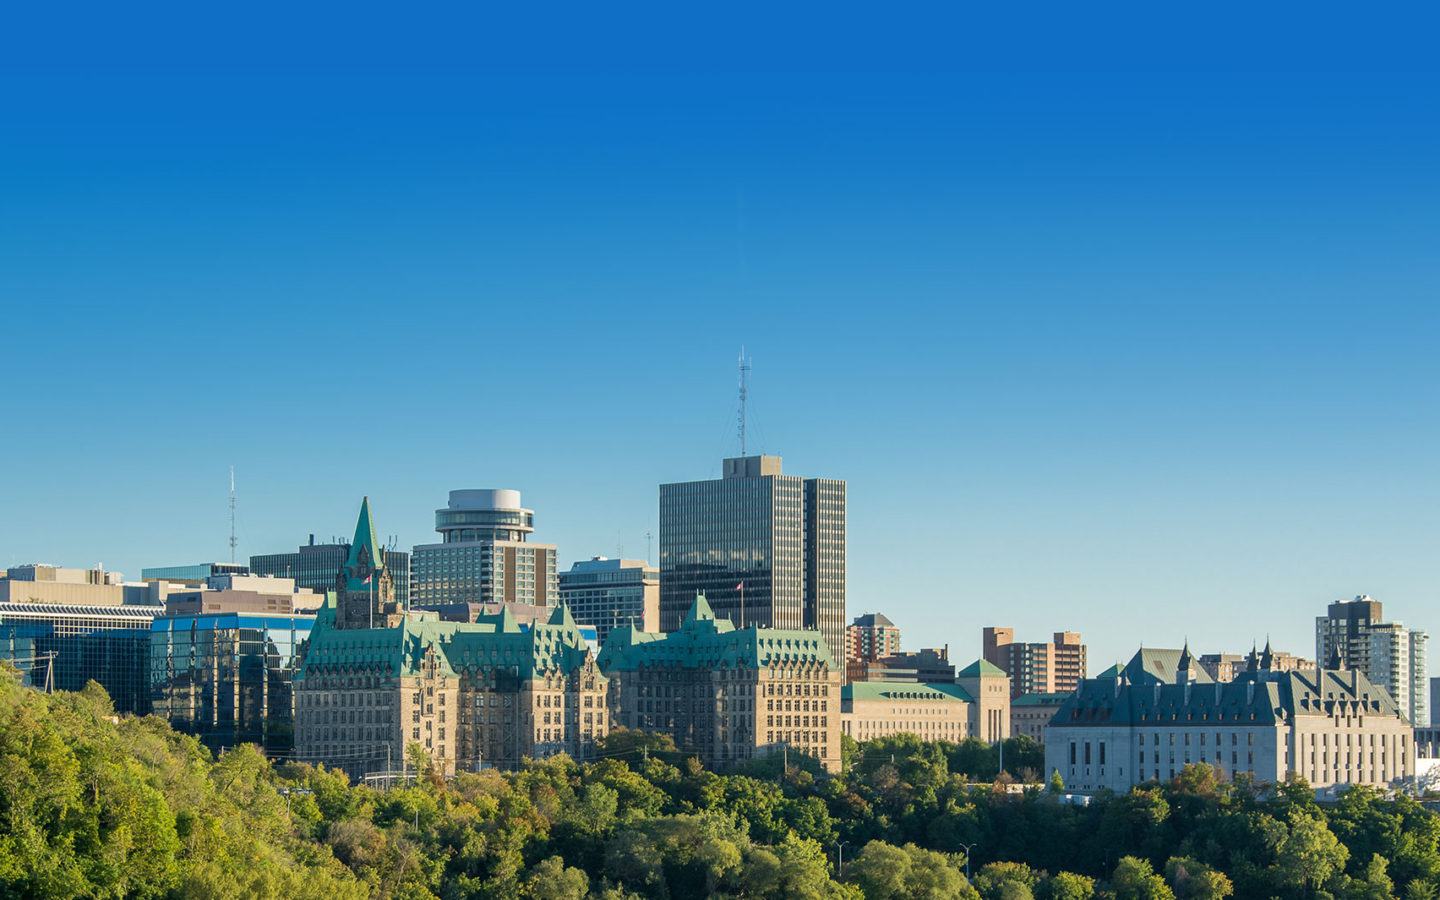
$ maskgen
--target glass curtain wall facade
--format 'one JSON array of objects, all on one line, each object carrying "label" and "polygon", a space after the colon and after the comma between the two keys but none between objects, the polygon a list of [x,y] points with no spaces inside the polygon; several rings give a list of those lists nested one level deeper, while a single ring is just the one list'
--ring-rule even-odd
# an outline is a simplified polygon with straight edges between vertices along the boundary
[{"label": "glass curtain wall facade", "polygon": [[150,635],[149,650],[150,711],[167,719],[174,728],[196,736],[208,747],[215,750],[243,743],[256,743],[269,754],[290,752],[294,745],[294,698],[292,681],[315,619],[310,616],[283,616],[231,613],[155,619]]},{"label": "glass curtain wall facade", "polygon": [[748,625],[790,629],[818,628],[843,669],[845,614],[845,482],[783,475],[778,457],[746,457],[724,461],[725,477],[715,480],[667,484],[660,486],[660,629],[676,631],[698,593],[703,593],[718,617],[730,619],[738,628]]}]

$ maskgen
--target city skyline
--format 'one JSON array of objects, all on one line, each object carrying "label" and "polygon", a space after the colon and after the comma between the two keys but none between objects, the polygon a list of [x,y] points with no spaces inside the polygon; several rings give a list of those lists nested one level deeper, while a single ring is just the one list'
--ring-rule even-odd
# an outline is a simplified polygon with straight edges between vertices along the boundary
[{"label": "city skyline", "polygon": [[194,19],[19,42],[3,56],[10,97],[0,154],[0,297],[7,299],[7,420],[24,427],[1,447],[0,558],[121,568],[228,560],[227,467],[237,466],[241,555],[293,551],[310,534],[347,536],[354,504],[367,493],[403,550],[430,539],[436,502],[454,488],[515,487],[543,517],[536,537],[559,547],[561,566],[596,555],[642,558],[647,530],[658,537],[657,485],[717,477],[719,459],[736,455],[734,359],[742,345],[752,357],[750,449],[848,483],[848,615],[878,611],[973,658],[983,625],[1084,633],[1094,669],[1134,653],[1133,641],[1243,653],[1252,639],[1306,654],[1312,618],[1331,601],[1369,593],[1408,625],[1440,634],[1440,470],[1434,460],[1440,334],[1437,80],[1421,28],[1250,11],[1242,29],[1220,17],[1155,29],[1153,19],[1109,29],[1072,10],[1045,33],[999,13],[958,12],[849,30],[788,11],[707,24],[705,47],[596,23],[567,39],[545,24],[543,48],[493,39],[477,54],[473,35],[535,34],[520,14],[378,28],[309,11],[196,30]]}]

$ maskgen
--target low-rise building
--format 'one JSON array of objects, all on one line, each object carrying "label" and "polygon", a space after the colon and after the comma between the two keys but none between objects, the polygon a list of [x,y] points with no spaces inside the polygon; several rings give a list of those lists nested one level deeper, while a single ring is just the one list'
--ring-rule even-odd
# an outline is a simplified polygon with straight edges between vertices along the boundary
[{"label": "low-rise building", "polygon": [[841,694],[841,732],[859,742],[902,733],[914,734],[927,741],[942,740],[956,743],[972,737],[992,743],[1010,735],[1010,704],[1008,678],[996,668],[982,660],[963,670],[955,681],[938,683],[852,682],[843,688]]},{"label": "low-rise building", "polygon": [[[1215,681],[1227,682],[1246,671],[1250,656],[1258,653],[1253,647],[1250,654],[1238,654],[1224,653],[1202,654],[1198,659],[1199,666]],[[1316,667],[1315,661],[1285,651],[1272,651],[1272,671],[1313,671]]]},{"label": "low-rise building", "polygon": [[1070,790],[1087,793],[1105,789],[1122,792],[1139,783],[1171,779],[1189,763],[1206,762],[1230,777],[1246,772],[1262,783],[1278,783],[1293,774],[1304,777],[1317,790],[1355,784],[1392,787],[1412,777],[1415,769],[1414,733],[1388,693],[1355,669],[1318,669],[1310,673],[1273,671],[1264,656],[1231,682],[1217,682],[1205,675],[1185,647],[1167,672],[1154,670],[1159,657],[1176,651],[1144,651],[1112,676],[1086,680],[1056,713],[1045,732],[1046,769],[1059,773]]},{"label": "low-rise building", "polygon": [[600,668],[610,680],[610,693],[615,725],[670,734],[680,748],[697,753],[707,765],[720,768],[783,748],[816,757],[828,771],[840,771],[841,673],[820,630],[776,629],[753,626],[737,630],[729,619],[717,619],[702,593],[696,597],[677,631],[650,634],[626,625],[612,631],[599,656]]},{"label": "low-rise building", "polygon": [[1011,735],[1016,736],[1025,736],[1043,744],[1045,728],[1063,703],[1071,696],[1074,692],[1032,692],[1012,699],[1010,705]]},{"label": "low-rise building", "polygon": [[927,683],[950,682],[955,679],[955,669],[948,659],[948,646],[938,648],[924,648],[914,651],[903,651],[873,660],[847,660],[847,681],[868,681],[902,683]]}]

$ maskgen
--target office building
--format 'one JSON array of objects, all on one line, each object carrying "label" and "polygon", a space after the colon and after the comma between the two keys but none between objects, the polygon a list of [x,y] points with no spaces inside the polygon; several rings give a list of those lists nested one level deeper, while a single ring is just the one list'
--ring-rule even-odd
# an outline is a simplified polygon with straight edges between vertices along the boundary
[{"label": "office building", "polygon": [[557,547],[528,541],[534,530],[534,511],[523,507],[519,490],[469,489],[450,491],[447,506],[436,511],[436,529],[442,537],[441,543],[414,546],[412,584],[414,606],[426,608],[455,603],[511,603],[550,607],[558,603]]},{"label": "office building", "polygon": [[560,574],[558,586],[560,600],[569,608],[577,623],[594,627],[602,644],[610,630],[622,624],[630,624],[646,632],[659,631],[659,570],[641,561],[595,557],[590,560],[575,562],[569,570]]},{"label": "office building", "polygon": [[446,774],[496,765],[514,767],[524,758],[566,753],[580,760],[593,754],[596,740],[609,732],[607,686],[593,653],[565,606],[553,608],[550,620],[522,627],[504,603],[499,614],[469,622],[445,622],[432,610],[403,610],[394,598],[394,582],[385,572],[366,501],[336,591],[318,613],[300,674],[296,678],[296,753],[299,758],[341,768],[356,777],[402,766],[407,746],[418,744],[438,772]]},{"label": "office building", "polygon": [[678,628],[666,633],[645,633],[626,624],[612,631],[599,656],[600,669],[607,675],[615,725],[669,734],[681,749],[695,754],[710,767],[723,768],[756,756],[787,751],[813,756],[831,773],[840,770],[841,672],[821,631],[761,627],[753,623],[740,630],[729,619],[717,618],[703,594],[696,596]]},{"label": "office building", "polygon": [[[318,545],[312,533],[308,543],[299,547],[296,552],[250,556],[249,570],[254,574],[294,579],[298,588],[311,590],[321,595],[334,588],[337,577],[349,554],[351,544],[334,541]],[[407,607],[411,601],[411,553],[381,547],[386,569],[394,582],[396,602]]]},{"label": "office building", "polygon": [[120,574],[100,569],[73,569],[40,564],[9,567],[0,579],[0,603],[23,603],[86,606],[115,606],[127,604],[148,605],[153,603],[151,586],[144,584],[126,584]]},{"label": "office building", "polygon": [[207,747],[217,751],[244,743],[254,743],[270,754],[290,752],[294,747],[294,678],[298,673],[299,653],[315,622],[314,613],[264,611],[179,613],[154,618],[147,636],[148,693],[142,710],[164,718],[177,730],[198,737]]},{"label": "office building", "polygon": [[[1280,672],[1265,667],[1265,658],[1252,656],[1246,671],[1229,682],[1212,681],[1184,648],[1177,657],[1137,654],[1130,664],[1101,678],[1088,679],[1064,702],[1045,729],[1046,772],[1059,772],[1069,790],[1088,794],[1103,789],[1123,793],[1139,783],[1172,779],[1189,763],[1206,762],[1230,778],[1245,772],[1261,783],[1276,784],[1295,774],[1322,790],[1361,783],[1382,788],[1400,785],[1416,771],[1413,731],[1388,693],[1355,669],[1320,669],[1310,672]],[[1157,663],[1173,658],[1173,669],[1157,671]]]},{"label": "office building", "polygon": [[215,562],[200,564],[142,568],[141,581],[153,581],[160,580],[197,586],[204,585],[210,577],[230,574],[243,575],[249,574],[249,567],[243,564]]},{"label": "office building", "polygon": [[791,630],[818,628],[844,674],[846,562],[846,482],[785,475],[778,455],[724,459],[721,479],[660,485],[660,627],[663,632],[678,629],[697,595],[703,593],[720,616],[740,625]]},{"label": "office building", "polygon": [[856,682],[845,685],[841,692],[841,732],[860,742],[903,733],[914,734],[927,741],[943,740],[956,743],[973,737],[991,744],[1010,736],[1011,706],[1008,678],[996,667],[981,660],[962,670],[956,680],[934,683]]},{"label": "office building", "polygon": [[209,613],[232,612],[315,615],[323,601],[324,595],[311,590],[298,588],[293,579],[268,576],[225,574],[209,576],[199,587],[167,583],[160,595],[164,602],[167,616]]},{"label": "office building", "polygon": [[1026,736],[1043,745],[1045,728],[1063,703],[1071,696],[1073,692],[1054,693],[1027,693],[1010,701],[1010,728],[1012,736]]},{"label": "office building", "polygon": [[900,629],[887,617],[879,613],[869,613],[856,617],[846,629],[847,662],[877,660],[900,652]]},{"label": "office building", "polygon": [[1031,693],[1066,693],[1074,690],[1087,673],[1087,651],[1078,632],[1063,631],[1054,633],[1049,643],[1017,643],[1014,639],[1014,629],[1006,627],[987,627],[982,630],[982,658],[1004,671],[1011,679],[1012,698]]},{"label": "office building", "polygon": [[1429,679],[1428,687],[1429,695],[1429,724],[1432,726],[1440,726],[1440,677]]}]

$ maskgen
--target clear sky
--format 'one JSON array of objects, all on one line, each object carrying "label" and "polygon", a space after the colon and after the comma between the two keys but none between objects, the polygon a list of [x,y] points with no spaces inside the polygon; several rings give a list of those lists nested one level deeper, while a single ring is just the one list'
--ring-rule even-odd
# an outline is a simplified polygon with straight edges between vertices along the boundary
[{"label": "clear sky", "polygon": [[850,489],[850,612],[886,611],[914,646],[944,643],[973,659],[983,624],[1013,624],[1027,640],[1067,627],[1085,632],[1096,667],[1146,644],[1241,651],[1254,638],[1309,655],[1315,616],[1328,601],[1366,591],[1405,623],[1440,629],[1437,379],[1440,374],[1440,115],[1430,22],[1308,6],[1298,15],[1208,6],[1189,13],[1029,7],[1014,20],[869,5],[783,13],[769,6],[547,8],[534,18],[350,3],[333,9],[172,10],[142,21],[133,6],[8,25],[0,38],[0,280],[6,437],[0,444],[0,563],[104,564],[138,577],[140,567],[227,558],[227,467],[238,469],[240,556],[291,549],[307,536],[349,534],[361,494],[372,496],[379,529],[407,546],[433,539],[433,511],[453,487],[518,487],[565,564],[597,554],[643,556],[661,482],[713,476],[735,450],[735,363],[741,344],[752,354],[752,447],[784,455],[788,472],[846,478]]}]

